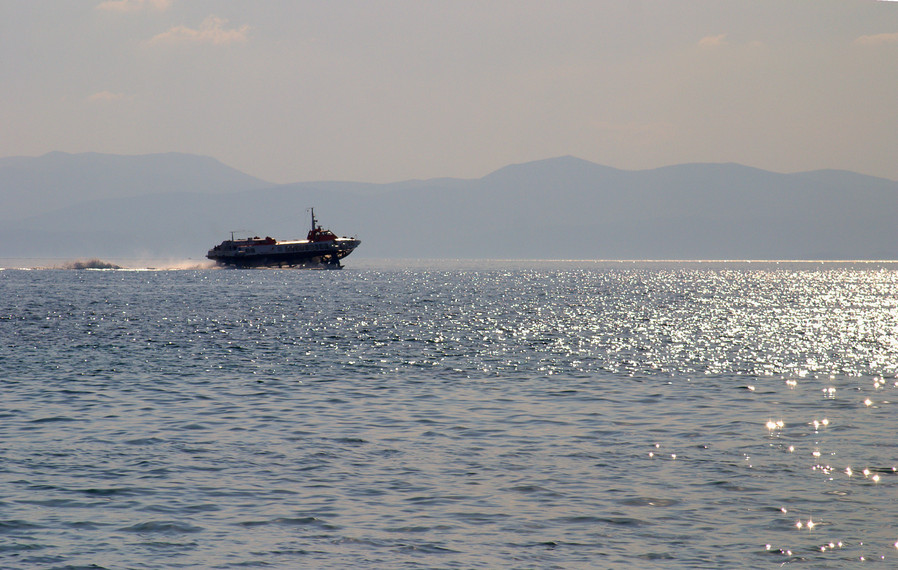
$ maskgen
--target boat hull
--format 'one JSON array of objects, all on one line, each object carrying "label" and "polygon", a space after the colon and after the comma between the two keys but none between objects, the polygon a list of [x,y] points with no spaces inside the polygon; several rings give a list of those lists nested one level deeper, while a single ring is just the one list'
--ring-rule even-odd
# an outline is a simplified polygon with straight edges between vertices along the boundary
[{"label": "boat hull", "polygon": [[360,244],[360,240],[352,238],[339,238],[334,240],[319,242],[299,241],[270,243],[264,240],[225,241],[208,252],[207,257],[222,266],[240,268],[288,268],[341,269],[340,260],[348,255]]}]

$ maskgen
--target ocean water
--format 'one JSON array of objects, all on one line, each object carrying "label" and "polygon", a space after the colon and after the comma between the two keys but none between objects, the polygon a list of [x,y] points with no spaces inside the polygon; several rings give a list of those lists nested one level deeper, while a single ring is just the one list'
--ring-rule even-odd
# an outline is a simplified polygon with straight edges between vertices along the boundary
[{"label": "ocean water", "polygon": [[508,262],[375,263],[349,260],[344,271],[256,270],[0,270],[0,568],[500,568],[841,567],[863,563],[898,567],[898,263],[616,263]]}]

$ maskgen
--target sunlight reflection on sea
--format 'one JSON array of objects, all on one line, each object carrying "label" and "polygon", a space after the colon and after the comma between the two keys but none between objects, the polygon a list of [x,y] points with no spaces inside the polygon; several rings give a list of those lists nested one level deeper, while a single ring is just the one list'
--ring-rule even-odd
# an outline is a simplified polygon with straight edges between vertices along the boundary
[{"label": "sunlight reflection on sea", "polygon": [[862,560],[898,564],[896,498],[898,455],[892,420],[898,395],[898,274],[892,264],[485,262],[423,263],[412,268],[355,266],[340,272],[276,271],[0,271],[0,365],[4,371],[0,431],[0,529],[2,566],[203,567],[269,566],[482,567],[721,567],[799,562],[834,568]]}]

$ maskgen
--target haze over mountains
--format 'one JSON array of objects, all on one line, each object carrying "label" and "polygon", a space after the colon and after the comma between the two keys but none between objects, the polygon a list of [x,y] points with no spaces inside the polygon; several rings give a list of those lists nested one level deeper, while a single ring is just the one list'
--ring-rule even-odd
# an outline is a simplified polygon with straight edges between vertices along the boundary
[{"label": "haze over mountains", "polygon": [[339,234],[358,235],[364,243],[345,263],[355,258],[639,259],[898,259],[898,228],[893,219],[898,207],[898,182],[842,171],[779,174],[734,164],[688,164],[641,171],[621,171],[568,156],[508,166],[479,179],[438,179],[381,184],[349,182],[311,182],[277,185],[254,178],[206,157],[173,153],[138,156],[51,153],[37,158],[19,157],[0,159],[0,258],[62,258],[85,257],[202,259],[207,249],[229,236],[230,232],[284,238],[303,238],[309,226],[307,209],[313,205],[323,225]]}]

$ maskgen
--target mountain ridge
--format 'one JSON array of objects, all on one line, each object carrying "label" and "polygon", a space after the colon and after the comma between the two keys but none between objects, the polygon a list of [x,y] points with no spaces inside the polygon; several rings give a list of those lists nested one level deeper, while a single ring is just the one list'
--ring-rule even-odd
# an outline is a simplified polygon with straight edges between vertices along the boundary
[{"label": "mountain ridge", "polygon": [[[330,181],[270,184],[210,160],[184,159],[194,170],[178,172],[177,160],[150,159],[117,176],[138,181],[149,169],[168,163],[167,171],[151,177],[150,192],[114,197],[114,183],[91,199],[60,205],[44,199],[41,212],[5,220],[0,227],[0,257],[142,256],[198,258],[237,227],[283,238],[302,237],[307,230],[307,207],[314,206],[324,224],[339,234],[357,234],[364,241],[353,257],[384,258],[729,259],[898,259],[898,232],[891,218],[898,207],[898,182],[842,170],[826,170],[781,174],[735,163],[691,163],[630,172],[567,156],[509,165],[476,179],[438,178],[384,184]],[[178,179],[179,189],[164,184]]]},{"label": "mountain ridge", "polygon": [[211,157],[174,152],[139,155],[118,155],[92,152],[82,153],[69,153],[54,151],[37,157],[9,157],[0,161],[0,220],[31,215],[45,211],[48,202],[60,207],[67,207],[86,200],[121,197],[133,197],[139,195],[184,190],[200,185],[206,185],[211,193],[225,193],[247,189],[262,189],[275,185],[236,170]]}]

